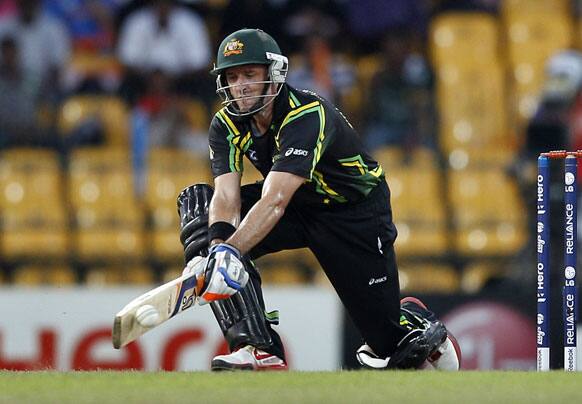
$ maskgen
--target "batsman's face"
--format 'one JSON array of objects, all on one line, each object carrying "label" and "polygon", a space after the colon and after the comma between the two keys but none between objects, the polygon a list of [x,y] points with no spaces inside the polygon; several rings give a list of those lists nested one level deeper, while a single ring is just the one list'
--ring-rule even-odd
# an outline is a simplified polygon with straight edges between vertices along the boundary
[{"label": "batsman's face", "polygon": [[[239,111],[248,111],[259,99],[262,94],[267,76],[267,68],[262,65],[244,65],[230,68],[226,70],[225,75],[227,83],[230,87],[230,91],[233,98],[237,99],[236,103]],[[271,92],[270,88],[267,93]]]}]

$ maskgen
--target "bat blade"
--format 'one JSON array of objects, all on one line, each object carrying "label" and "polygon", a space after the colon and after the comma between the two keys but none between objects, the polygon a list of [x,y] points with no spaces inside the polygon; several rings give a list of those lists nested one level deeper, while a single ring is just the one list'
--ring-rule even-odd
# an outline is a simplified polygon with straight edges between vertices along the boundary
[{"label": "bat blade", "polygon": [[[139,296],[126,305],[123,309],[118,312],[115,317],[112,332],[112,340],[114,348],[119,349],[124,346],[135,340],[147,332],[194,305],[196,296],[195,294],[196,278],[197,269],[205,264],[205,260],[201,257],[195,257],[200,258],[195,264],[194,270],[188,274],[180,277],[155,288]],[[159,315],[159,319],[155,326],[147,327],[140,324],[136,318],[136,313],[141,306],[150,305],[156,309]]]}]

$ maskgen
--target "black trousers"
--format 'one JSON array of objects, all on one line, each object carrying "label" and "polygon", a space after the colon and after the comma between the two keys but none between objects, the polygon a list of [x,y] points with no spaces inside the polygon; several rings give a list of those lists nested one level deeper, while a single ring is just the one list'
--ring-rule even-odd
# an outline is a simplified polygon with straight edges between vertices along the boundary
[{"label": "black trousers", "polygon": [[[393,353],[397,344],[408,331],[400,325],[400,293],[397,268],[393,246],[397,233],[392,220],[389,188],[383,181],[370,194],[366,199],[358,203],[327,206],[306,206],[291,201],[282,218],[265,238],[249,252],[252,259],[277,251],[307,247],[312,251],[335,289],[353,321],[365,340],[379,356],[386,357]],[[261,197],[262,183],[242,186],[241,191],[243,217]]]}]

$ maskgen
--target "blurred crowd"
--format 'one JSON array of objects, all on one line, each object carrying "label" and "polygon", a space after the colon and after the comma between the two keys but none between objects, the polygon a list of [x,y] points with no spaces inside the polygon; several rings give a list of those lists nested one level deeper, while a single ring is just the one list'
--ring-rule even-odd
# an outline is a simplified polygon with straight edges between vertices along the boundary
[{"label": "blurred crowd", "polygon": [[154,145],[168,144],[200,151],[205,143],[191,129],[184,108],[185,100],[193,98],[200,100],[211,110],[216,107],[214,84],[208,73],[213,61],[216,44],[228,33],[243,27],[259,27],[272,34],[292,60],[289,84],[311,88],[340,105],[358,83],[354,57],[381,53],[384,64],[369,84],[374,90],[357,116],[365,122],[362,131],[371,147],[387,144],[421,143],[434,146],[434,107],[431,101],[432,77],[425,50],[428,23],[432,15],[453,8],[495,10],[495,1],[366,0],[362,1],[242,0],[238,1],[102,0],[2,0],[0,5],[0,86],[3,95],[0,101],[0,143],[2,147],[36,145],[59,148],[63,152],[78,144],[99,142],[100,124],[92,116],[63,132],[57,121],[59,108],[67,98],[82,94],[119,96],[132,112],[145,114],[149,122],[148,142]]},{"label": "blurred crowd", "polygon": [[[121,145],[128,150],[134,175],[133,191],[138,198],[145,193],[149,152],[154,149],[174,148],[191,153],[194,159],[207,161],[207,127],[213,113],[220,107],[213,78],[209,74],[218,44],[225,35],[242,27],[260,28],[272,34],[290,60],[288,83],[299,88],[310,88],[339,106],[352,121],[371,150],[387,157],[382,165],[413,164],[412,152],[418,149],[431,155],[418,169],[425,170],[427,160],[442,178],[440,195],[449,192],[456,171],[471,167],[472,160],[501,170],[526,198],[531,198],[535,157],[541,151],[562,148],[582,148],[582,97],[582,56],[578,51],[578,24],[582,1],[502,0],[159,0],[0,0],[0,150],[29,147],[53,150],[59,153],[65,170],[70,152],[84,146]],[[573,32],[562,48],[552,49],[541,70],[529,71],[514,60],[510,42],[520,35],[510,24],[515,15],[530,15],[522,3],[544,13],[544,4],[556,11],[560,3]],[[469,56],[458,56],[464,61],[441,59],[434,49],[449,39],[436,31],[437,22],[456,14],[476,15],[503,33],[495,41],[508,49],[499,60],[486,53],[476,55],[481,68],[474,69]],[[464,119],[449,125],[449,114],[459,110],[479,119],[481,104],[457,105],[476,98],[488,104],[495,104],[482,80],[494,80],[497,69],[501,72],[499,91],[508,105],[497,105],[500,115],[508,114],[507,123],[501,123],[503,141],[490,150],[478,141],[459,152],[456,146],[482,135]],[[460,87],[446,87],[452,71],[460,66],[467,83],[476,83],[472,92]],[[540,75],[533,99],[530,87],[524,86],[523,97],[510,105],[516,93],[520,96],[522,77]],[[468,233],[468,250],[478,251],[484,247],[482,233]],[[457,269],[467,262],[454,261],[446,251],[439,256]],[[519,256],[526,249],[522,240],[507,255]],[[497,228],[494,232],[506,246],[505,234]],[[506,119],[493,112],[489,121]],[[387,169],[389,183],[392,171],[397,178],[398,169]],[[444,203],[443,211],[451,211],[448,201]],[[406,231],[401,231],[402,244],[406,239]],[[397,195],[398,183],[390,184]],[[450,138],[442,133],[450,129]],[[515,86],[502,84],[516,81]]]}]

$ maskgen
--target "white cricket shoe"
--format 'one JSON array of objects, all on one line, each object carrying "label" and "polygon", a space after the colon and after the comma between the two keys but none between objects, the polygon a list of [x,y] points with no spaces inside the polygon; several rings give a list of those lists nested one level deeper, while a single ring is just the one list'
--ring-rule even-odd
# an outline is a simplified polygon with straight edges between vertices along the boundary
[{"label": "white cricket shoe", "polygon": [[361,365],[368,368],[375,369],[385,369],[387,368],[390,357],[384,358],[378,356],[372,349],[369,345],[363,344],[356,352],[356,358]]},{"label": "white cricket shoe", "polygon": [[250,345],[247,345],[227,355],[221,355],[214,357],[211,363],[211,370],[215,371],[228,370],[255,370],[259,371],[268,370],[287,370],[287,366],[286,362],[277,356],[266,352]]}]

